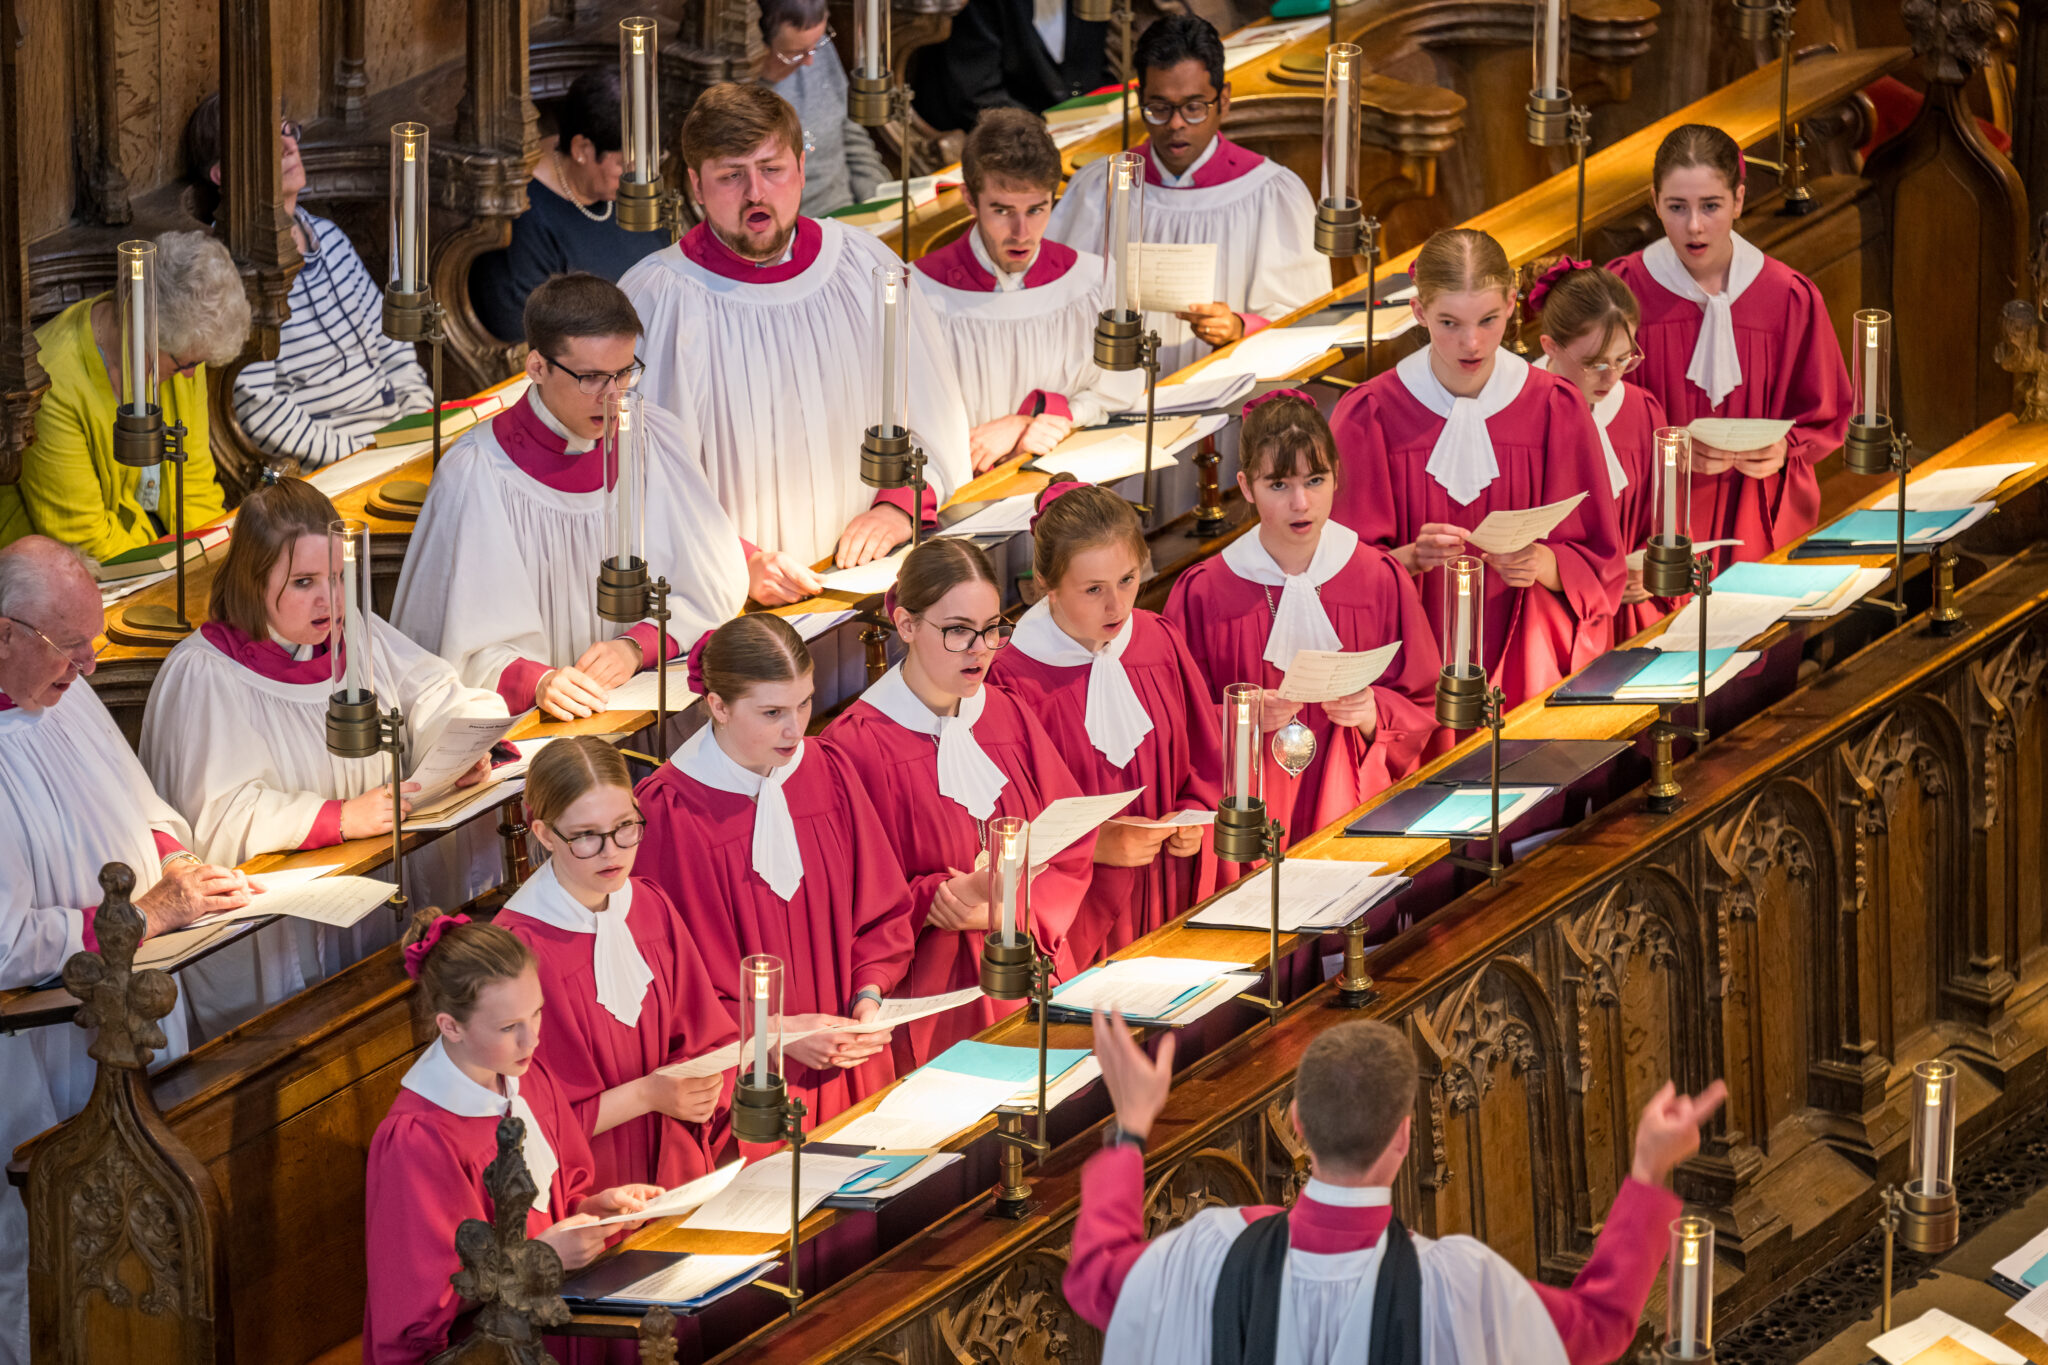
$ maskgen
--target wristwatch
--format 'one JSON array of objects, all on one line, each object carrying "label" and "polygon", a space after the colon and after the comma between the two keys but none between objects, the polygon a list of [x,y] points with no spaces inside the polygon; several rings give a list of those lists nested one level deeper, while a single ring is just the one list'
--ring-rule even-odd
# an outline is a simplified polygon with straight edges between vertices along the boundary
[{"label": "wristwatch", "polygon": [[856,992],[849,1004],[849,1016],[862,999],[872,999],[879,1005],[883,1002],[880,989],[872,985],[867,985]]},{"label": "wristwatch", "polygon": [[1103,1134],[1103,1145],[1105,1149],[1129,1146],[1137,1148],[1142,1155],[1145,1148],[1145,1138],[1122,1127],[1113,1117]]}]

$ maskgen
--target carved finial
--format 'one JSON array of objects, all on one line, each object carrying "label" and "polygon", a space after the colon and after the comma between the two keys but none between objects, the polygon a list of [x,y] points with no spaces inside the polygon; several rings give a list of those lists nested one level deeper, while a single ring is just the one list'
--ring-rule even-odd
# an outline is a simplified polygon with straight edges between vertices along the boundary
[{"label": "carved finial", "polygon": [[674,1314],[664,1306],[656,1304],[642,1318],[638,1331],[638,1365],[676,1365],[678,1347],[673,1335],[676,1322]]},{"label": "carved finial", "polygon": [[2021,421],[2034,422],[2048,420],[2048,350],[2041,345],[2041,324],[2048,315],[2048,214],[2043,215],[2037,227],[2036,245],[2029,261],[2032,297],[2010,300],[2001,311],[2000,326],[2003,338],[1994,349],[1994,362],[2015,376],[2015,410]]},{"label": "carved finial", "polygon": [[497,1127],[497,1155],[484,1172],[485,1189],[493,1205],[493,1221],[465,1220],[457,1230],[456,1249],[464,1268],[452,1277],[452,1285],[462,1297],[483,1305],[476,1319],[476,1332],[516,1346],[537,1340],[539,1328],[560,1325],[570,1314],[558,1292],[565,1273],[554,1248],[526,1237],[527,1215],[537,1196],[537,1188],[523,1156],[523,1121],[507,1114]]},{"label": "carved finial", "polygon": [[134,956],[145,935],[146,918],[130,901],[136,878],[129,866],[113,861],[103,866],[99,876],[104,898],[93,919],[99,950],[77,953],[65,963],[61,976],[67,989],[82,1002],[74,1020],[78,1027],[98,1031],[88,1050],[91,1057],[110,1067],[140,1070],[168,1043],[159,1022],[177,1003],[177,985],[167,973],[155,969],[133,970]]},{"label": "carved finial", "polygon": [[1992,0],[1904,0],[1903,16],[1914,52],[1920,57],[1924,73],[1928,81],[1960,86],[1985,65],[1997,28],[1997,12]]}]

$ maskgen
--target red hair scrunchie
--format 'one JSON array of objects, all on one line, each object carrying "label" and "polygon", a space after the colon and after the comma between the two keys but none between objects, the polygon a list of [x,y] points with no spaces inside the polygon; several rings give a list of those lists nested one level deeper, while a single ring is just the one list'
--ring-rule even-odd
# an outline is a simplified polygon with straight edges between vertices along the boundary
[{"label": "red hair scrunchie", "polygon": [[1297,388],[1279,388],[1255,397],[1245,403],[1240,412],[1241,419],[1248,416],[1256,408],[1264,404],[1283,397],[1297,399],[1320,411],[1315,399],[1304,390]]},{"label": "red hair scrunchie", "polygon": [[703,669],[703,659],[706,648],[713,633],[707,630],[695,643],[688,652],[686,659],[686,686],[691,693],[700,696],[707,695]]},{"label": "red hair scrunchie", "polygon": [[418,980],[426,958],[440,942],[445,934],[455,926],[471,923],[470,917],[461,914],[439,916],[431,923],[418,941],[406,947],[403,954],[405,971],[410,979]]},{"label": "red hair scrunchie", "polygon": [[1034,531],[1039,520],[1052,503],[1069,492],[1092,485],[1078,481],[1063,480],[1049,484],[1038,497],[1030,525]]},{"label": "red hair scrunchie", "polygon": [[897,588],[892,584],[884,593],[882,604],[882,612],[884,624],[892,628],[894,624],[894,616],[898,606]]},{"label": "red hair scrunchie", "polygon": [[1527,311],[1532,314],[1539,312],[1544,299],[1553,287],[1569,274],[1579,270],[1592,269],[1593,263],[1589,260],[1576,260],[1567,255],[1562,257],[1538,275],[1527,296]]}]

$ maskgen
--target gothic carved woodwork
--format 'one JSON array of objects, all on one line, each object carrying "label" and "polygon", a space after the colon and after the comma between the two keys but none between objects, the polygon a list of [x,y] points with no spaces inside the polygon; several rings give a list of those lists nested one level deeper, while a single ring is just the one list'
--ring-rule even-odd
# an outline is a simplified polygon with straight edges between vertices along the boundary
[{"label": "gothic carved woodwork", "polygon": [[526,1237],[528,1214],[539,1193],[523,1156],[524,1122],[508,1114],[501,1119],[496,1129],[497,1153],[483,1175],[493,1212],[491,1220],[467,1219],[457,1228],[455,1249],[463,1267],[451,1279],[460,1298],[479,1305],[471,1335],[433,1358],[429,1365],[478,1365],[501,1361],[508,1365],[553,1365],[542,1343],[540,1330],[567,1322],[570,1313],[558,1293],[564,1277],[562,1262],[552,1246]]},{"label": "gothic carved woodwork", "polygon": [[1147,1237],[1156,1236],[1181,1225],[1208,1208],[1254,1205],[1261,1200],[1260,1184],[1243,1162],[1225,1151],[1207,1147],[1176,1163],[1147,1187],[1144,1209]]},{"label": "gothic carved woodwork", "polygon": [[80,1365],[111,1359],[199,1361],[228,1360],[225,1219],[220,1193],[208,1173],[164,1123],[150,1096],[146,1068],[167,1043],[160,1021],[178,1004],[177,986],[165,972],[133,966],[147,923],[130,899],[136,880],[127,865],[109,862],[99,874],[104,900],[92,919],[99,949],[73,955],[62,969],[65,986],[82,1002],[74,1023],[94,1036],[87,1052],[100,1066],[86,1107],[38,1146],[28,1176],[30,1316],[33,1358],[41,1365]]},{"label": "gothic carved woodwork", "polygon": [[2022,422],[2048,421],[2048,349],[2042,345],[2043,322],[2048,322],[2048,214],[2044,214],[2037,226],[2034,249],[2027,262],[2028,297],[2008,301],[2000,311],[2001,338],[1992,355],[1996,364],[2014,376],[2013,409]]},{"label": "gothic carved woodwork", "polygon": [[[15,136],[0,136],[0,485],[18,482],[23,449],[34,440],[34,414],[49,381],[41,366],[31,321],[20,147]],[[20,63],[25,37],[19,9],[22,0],[0,0],[0,128],[20,128],[23,96]]]},{"label": "gothic carved woodwork", "polygon": [[348,129],[357,130],[366,127],[368,84],[366,70],[366,8],[369,0],[325,0],[323,11],[326,28],[326,50],[333,54],[322,99],[322,111]]},{"label": "gothic carved woodwork", "polygon": [[74,32],[73,88],[83,93],[73,104],[73,127],[81,211],[91,220],[109,226],[126,225],[132,217],[129,186],[119,156],[119,73],[115,38],[122,18],[117,0],[87,0],[73,7]]},{"label": "gothic carved woodwork", "polygon": [[[715,83],[749,79],[766,48],[759,32],[758,7],[754,0],[693,0],[684,8],[683,25],[672,48],[687,75],[686,104]],[[848,43],[852,42],[850,24],[843,28]]]},{"label": "gothic carved woodwork", "polygon": [[637,1340],[638,1365],[677,1365],[678,1344],[673,1336],[676,1323],[675,1315],[664,1306],[657,1304],[644,1315],[639,1326]]},{"label": "gothic carved woodwork", "polygon": [[938,1308],[930,1317],[938,1351],[933,1358],[948,1365],[1051,1365],[1099,1356],[1099,1336],[1071,1310],[1059,1289],[1067,1263],[1066,1255],[1048,1250],[1029,1251],[957,1304]]}]

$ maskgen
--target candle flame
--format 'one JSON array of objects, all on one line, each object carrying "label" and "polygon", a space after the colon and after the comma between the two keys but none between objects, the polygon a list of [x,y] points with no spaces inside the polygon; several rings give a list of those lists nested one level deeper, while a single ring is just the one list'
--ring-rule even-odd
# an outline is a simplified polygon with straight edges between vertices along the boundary
[{"label": "candle flame", "polygon": [[1462,565],[1457,569],[1458,591],[1461,596],[1469,597],[1471,585],[1471,570],[1467,567]]},{"label": "candle flame", "polygon": [[757,1000],[764,1000],[768,997],[769,985],[768,976],[764,973],[757,973],[755,977],[755,986],[754,995]]},{"label": "candle flame", "polygon": [[1928,1078],[1926,1088],[1924,1105],[1931,1108],[1939,1107],[1941,1100],[1942,1081],[1938,1078]]},{"label": "candle flame", "polygon": [[635,33],[632,38],[632,52],[634,56],[644,56],[644,46],[645,40],[643,35]]},{"label": "candle flame", "polygon": [[1700,1239],[1688,1236],[1683,1239],[1681,1262],[1683,1266],[1690,1267],[1698,1266],[1699,1256]]},{"label": "candle flame", "polygon": [[407,162],[414,162],[416,158],[416,143],[410,137],[403,141],[403,159]]},{"label": "candle flame", "polygon": [[144,274],[144,267],[142,258],[139,254],[131,259],[131,279],[135,281],[142,281]]}]

